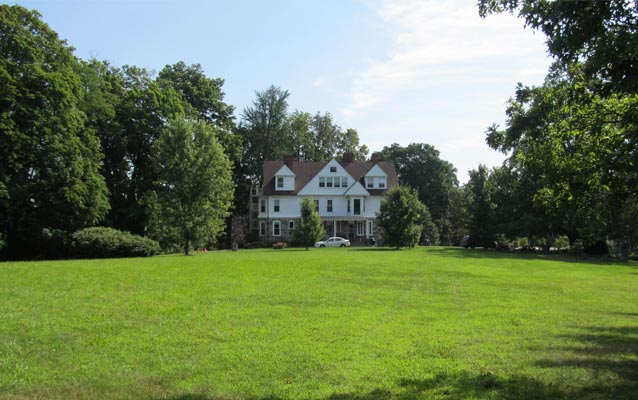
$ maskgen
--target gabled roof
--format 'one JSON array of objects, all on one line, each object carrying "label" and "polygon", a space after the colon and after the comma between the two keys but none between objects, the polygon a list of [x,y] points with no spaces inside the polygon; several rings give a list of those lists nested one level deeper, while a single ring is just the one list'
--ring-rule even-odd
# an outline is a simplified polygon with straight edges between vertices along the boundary
[{"label": "gabled roof", "polygon": [[[295,175],[295,185],[294,190],[288,191],[276,191],[274,179],[275,173],[285,165],[284,161],[265,161],[263,167],[263,195],[296,195],[298,191],[305,187],[311,179],[319,173],[330,161],[314,162],[308,162],[292,161],[288,166]],[[384,171],[387,176],[387,189],[366,189],[370,194],[376,196],[381,196],[385,195],[388,189],[398,185],[398,177],[393,163],[383,161],[374,163],[370,161],[362,162],[355,161],[347,163],[338,162],[357,182],[363,183],[363,177],[376,165]]]}]

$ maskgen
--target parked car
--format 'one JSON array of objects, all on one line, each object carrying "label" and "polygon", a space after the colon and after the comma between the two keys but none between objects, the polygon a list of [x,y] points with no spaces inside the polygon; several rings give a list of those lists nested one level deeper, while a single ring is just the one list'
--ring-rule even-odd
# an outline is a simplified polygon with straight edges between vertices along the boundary
[{"label": "parked car", "polygon": [[314,244],[314,247],[349,247],[350,245],[350,241],[346,239],[339,237],[332,237],[325,240],[319,241]]}]

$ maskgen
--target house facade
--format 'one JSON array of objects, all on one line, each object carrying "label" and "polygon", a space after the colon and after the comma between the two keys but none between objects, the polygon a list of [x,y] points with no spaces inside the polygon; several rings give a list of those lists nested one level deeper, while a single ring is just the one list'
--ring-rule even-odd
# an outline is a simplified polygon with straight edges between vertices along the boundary
[{"label": "house facade", "polygon": [[253,205],[256,209],[253,228],[257,230],[261,241],[291,241],[293,232],[300,220],[301,211],[300,206],[301,200],[307,198],[313,200],[321,218],[327,236],[340,236],[355,242],[364,242],[376,236],[375,221],[381,202],[388,190],[399,183],[393,163],[380,161],[374,158],[370,161],[364,162],[354,161],[352,153],[345,153],[341,161],[335,159],[325,162],[300,162],[290,157],[282,161],[265,161],[263,167],[263,185],[254,191]]}]

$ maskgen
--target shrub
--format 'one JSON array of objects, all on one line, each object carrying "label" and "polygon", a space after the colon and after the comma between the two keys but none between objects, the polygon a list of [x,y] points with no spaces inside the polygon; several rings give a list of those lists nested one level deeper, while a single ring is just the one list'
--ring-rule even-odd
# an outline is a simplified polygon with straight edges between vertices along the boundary
[{"label": "shrub", "polygon": [[160,248],[158,242],[147,238],[110,228],[102,227],[85,228],[72,234],[72,255],[76,257],[89,258],[140,257],[158,255]]},{"label": "shrub", "polygon": [[276,242],[272,244],[272,248],[275,249],[282,249],[287,247],[287,243],[285,242]]}]

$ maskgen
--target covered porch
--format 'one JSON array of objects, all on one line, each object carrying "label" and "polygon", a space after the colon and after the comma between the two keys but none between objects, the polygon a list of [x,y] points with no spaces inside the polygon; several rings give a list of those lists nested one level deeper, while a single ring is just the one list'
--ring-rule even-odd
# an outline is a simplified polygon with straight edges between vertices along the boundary
[{"label": "covered porch", "polygon": [[337,236],[345,238],[351,241],[351,243],[369,243],[370,238],[374,237],[374,218],[361,218],[346,217],[342,218],[322,218],[322,223],[328,237]]}]

